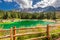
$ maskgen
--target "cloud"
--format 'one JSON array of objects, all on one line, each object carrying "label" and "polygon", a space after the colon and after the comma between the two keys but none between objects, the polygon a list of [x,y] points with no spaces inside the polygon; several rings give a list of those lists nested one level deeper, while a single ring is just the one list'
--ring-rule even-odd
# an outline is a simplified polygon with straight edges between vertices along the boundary
[{"label": "cloud", "polygon": [[44,0],[40,2],[38,2],[38,3],[34,5],[34,8],[40,7],[45,8],[43,7],[51,6],[54,2],[55,4],[56,0]]},{"label": "cloud", "polygon": [[[34,5],[32,4],[33,3],[33,0],[13,0],[19,4],[21,8],[37,8],[37,7],[41,7],[43,8],[48,6],[54,6],[54,7],[57,7],[60,6],[60,0],[41,0],[40,2],[38,2],[35,4]],[[33,6],[32,6],[33,5]]]},{"label": "cloud", "polygon": [[6,2],[12,2],[12,0],[3,0]]},{"label": "cloud", "polygon": [[55,7],[60,7],[60,0],[56,0],[56,2],[51,5]]},{"label": "cloud", "polygon": [[19,4],[21,8],[32,8],[32,0],[13,0],[15,1]]}]

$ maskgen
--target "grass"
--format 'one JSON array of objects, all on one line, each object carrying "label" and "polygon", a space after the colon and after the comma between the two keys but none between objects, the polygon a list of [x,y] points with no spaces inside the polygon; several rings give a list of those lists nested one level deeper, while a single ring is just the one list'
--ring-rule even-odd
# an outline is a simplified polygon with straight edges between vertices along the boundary
[{"label": "grass", "polygon": [[[50,36],[50,40],[56,39],[60,37],[60,27],[56,27],[58,28],[56,30],[52,30],[50,33],[51,37]],[[19,40],[24,40],[36,37],[45,36],[46,36],[46,33],[42,33],[44,34],[38,34],[32,35],[26,36],[28,35],[22,36],[20,36],[16,39]],[[48,40],[45,38],[41,39],[38,40]],[[40,29],[39,33],[41,31]],[[53,34],[52,35],[52,33],[53,33]],[[58,33],[59,33],[59,34],[58,35]]]},{"label": "grass", "polygon": [[11,24],[15,22],[2,22],[4,23],[0,22],[0,24]]},{"label": "grass", "polygon": [[56,29],[53,30],[49,33],[59,33],[60,31],[60,26],[57,26]]},{"label": "grass", "polygon": [[[37,37],[44,36],[46,36],[46,33],[42,33],[44,34],[34,34],[22,36],[17,37],[17,39],[15,40],[24,40]],[[60,37],[60,34],[56,34],[60,32],[60,25],[59,28],[58,26],[56,30],[52,30],[50,33],[51,37],[50,38],[51,40],[56,39]],[[18,33],[22,33],[29,32],[34,32],[34,30],[30,31],[32,30],[27,30],[21,31],[22,30],[18,31]],[[10,32],[3,33],[5,32],[0,32],[0,36],[6,35],[8,33]],[[42,32],[47,30],[43,30],[40,28],[41,29],[37,29],[38,32]],[[45,38],[43,39],[38,39],[41,40],[48,40]],[[5,40],[9,40],[9,38],[6,39]],[[1,39],[3,40],[5,39],[3,39]],[[52,33],[53,33],[53,34],[52,35]],[[36,31],[36,30],[35,30],[35,31]]]}]

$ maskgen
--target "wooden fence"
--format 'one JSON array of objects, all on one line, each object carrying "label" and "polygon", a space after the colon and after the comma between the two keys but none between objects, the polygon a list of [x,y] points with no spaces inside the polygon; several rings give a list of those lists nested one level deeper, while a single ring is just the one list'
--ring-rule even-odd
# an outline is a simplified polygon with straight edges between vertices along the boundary
[{"label": "wooden fence", "polygon": [[[20,29],[22,28],[18,29],[15,27],[14,27],[8,30],[0,30],[0,32],[3,31],[3,32],[6,31],[10,31],[10,35],[8,35],[0,37],[0,39],[9,38],[11,39],[9,40],[16,40],[16,37],[26,35],[37,34],[42,32],[34,32],[21,34],[17,34],[16,31],[16,30],[20,30],[31,29],[35,29],[33,28],[24,28]],[[39,38],[48,38],[46,39],[50,40],[49,27],[50,29],[49,25],[47,25],[46,32],[44,32],[48,34],[45,36],[38,37],[34,38],[29,39],[31,40],[37,40]]]}]

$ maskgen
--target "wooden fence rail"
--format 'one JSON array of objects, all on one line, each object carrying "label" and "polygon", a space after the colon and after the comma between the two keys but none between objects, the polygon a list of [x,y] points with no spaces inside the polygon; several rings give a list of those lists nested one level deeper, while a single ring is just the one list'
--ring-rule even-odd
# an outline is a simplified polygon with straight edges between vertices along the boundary
[{"label": "wooden fence rail", "polygon": [[[0,37],[0,39],[9,38],[11,39],[9,40],[16,40],[16,37],[26,35],[36,34],[41,33],[47,33],[47,36],[44,36],[33,38],[30,39],[33,40],[40,38],[48,38],[46,39],[50,40],[49,27],[50,29],[49,25],[47,25],[46,32],[30,32],[22,34],[16,34],[16,30],[22,30],[31,29],[35,29],[35,28],[24,28],[20,29],[22,28],[18,29],[15,27],[12,28],[8,30],[0,30],[0,32],[5,31],[10,31],[10,35],[5,35],[7,36]],[[39,28],[36,28],[36,30],[37,29]]]}]

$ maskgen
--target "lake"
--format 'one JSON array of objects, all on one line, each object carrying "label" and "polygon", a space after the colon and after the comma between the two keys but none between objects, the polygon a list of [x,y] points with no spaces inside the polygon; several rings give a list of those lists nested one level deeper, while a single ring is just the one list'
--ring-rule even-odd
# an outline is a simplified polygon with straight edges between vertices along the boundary
[{"label": "lake", "polygon": [[10,29],[12,27],[16,26],[18,28],[25,28],[36,27],[38,25],[43,25],[44,26],[48,24],[54,24],[54,22],[48,22],[41,20],[19,20],[19,21],[11,23],[8,23],[4,24],[6,23],[0,24],[0,28],[6,29]]}]

